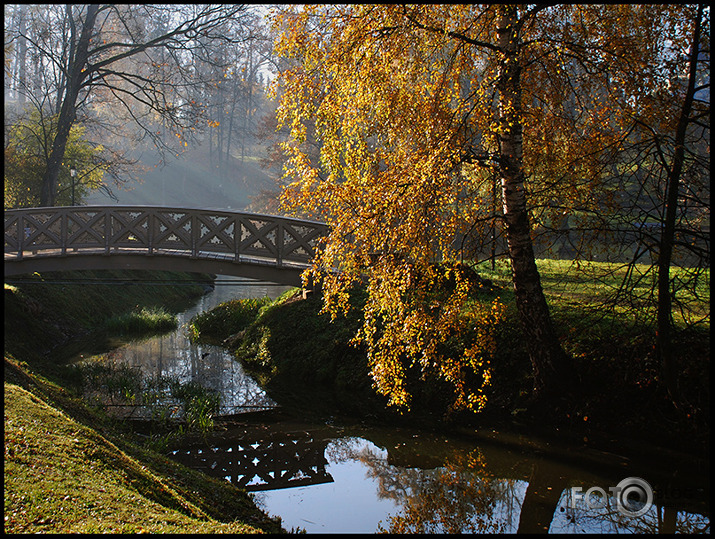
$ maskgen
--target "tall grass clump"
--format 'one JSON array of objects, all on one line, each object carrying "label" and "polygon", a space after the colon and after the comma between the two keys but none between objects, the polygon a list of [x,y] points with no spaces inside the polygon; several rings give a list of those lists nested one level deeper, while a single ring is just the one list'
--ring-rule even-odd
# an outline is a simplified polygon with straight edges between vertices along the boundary
[{"label": "tall grass clump", "polygon": [[205,433],[211,430],[214,425],[214,418],[218,413],[220,408],[221,398],[220,393],[204,387],[196,382],[191,381],[186,383],[174,382],[171,385],[171,396],[181,402],[183,407],[183,417],[188,431],[196,431]]},{"label": "tall grass clump", "polygon": [[177,317],[161,307],[145,307],[140,310],[127,313],[114,317],[108,320],[105,325],[105,329],[114,333],[125,335],[136,335],[154,333],[163,333],[177,329],[178,324]]}]

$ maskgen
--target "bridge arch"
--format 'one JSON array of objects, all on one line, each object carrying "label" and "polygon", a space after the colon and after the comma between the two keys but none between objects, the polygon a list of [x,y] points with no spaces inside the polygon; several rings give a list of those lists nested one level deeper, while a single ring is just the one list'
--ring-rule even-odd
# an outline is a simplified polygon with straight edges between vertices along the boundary
[{"label": "bridge arch", "polygon": [[38,272],[90,269],[136,269],[181,271],[219,274],[259,279],[294,286],[301,286],[300,275],[310,264],[320,241],[328,232],[328,226],[320,222],[244,212],[189,208],[171,208],[155,206],[74,206],[68,207],[24,208],[5,211],[4,271],[6,276]]}]

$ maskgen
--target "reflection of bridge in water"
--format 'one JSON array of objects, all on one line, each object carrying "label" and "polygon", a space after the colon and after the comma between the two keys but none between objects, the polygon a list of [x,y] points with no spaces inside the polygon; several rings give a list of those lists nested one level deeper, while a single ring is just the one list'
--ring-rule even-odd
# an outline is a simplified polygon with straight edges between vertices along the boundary
[{"label": "reflection of bridge in water", "polygon": [[333,478],[326,470],[327,459],[323,456],[330,439],[316,436],[306,431],[285,433],[267,432],[263,428],[255,431],[249,431],[239,439],[224,443],[177,449],[171,452],[170,457],[187,466],[218,478],[227,480],[248,491],[272,490],[328,483],[333,482]]}]

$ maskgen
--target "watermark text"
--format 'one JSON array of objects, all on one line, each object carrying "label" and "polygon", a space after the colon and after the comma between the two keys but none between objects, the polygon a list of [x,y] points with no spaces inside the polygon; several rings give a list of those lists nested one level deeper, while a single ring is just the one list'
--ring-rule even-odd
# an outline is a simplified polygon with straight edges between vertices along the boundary
[{"label": "watermark text", "polygon": [[[615,500],[617,509],[621,514],[631,517],[639,517],[647,513],[653,504],[653,490],[649,483],[638,477],[629,477],[619,482],[616,486],[607,487],[609,491]],[[572,508],[576,507],[577,501],[582,499],[588,508],[594,510],[606,507],[608,496],[604,487],[594,486],[583,492],[582,487],[571,487],[571,500]]]}]

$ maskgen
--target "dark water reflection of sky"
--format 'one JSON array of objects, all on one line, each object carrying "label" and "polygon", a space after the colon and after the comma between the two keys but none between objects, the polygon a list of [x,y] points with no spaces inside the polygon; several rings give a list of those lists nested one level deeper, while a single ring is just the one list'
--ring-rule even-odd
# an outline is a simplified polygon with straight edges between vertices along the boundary
[{"label": "dark water reflection of sky", "polygon": [[[422,533],[515,533],[519,531],[548,531],[552,533],[641,533],[709,531],[709,501],[709,487],[681,481],[680,487],[688,491],[684,501],[663,504],[659,499],[645,515],[633,519],[616,510],[615,500],[609,498],[602,508],[590,508],[582,500],[572,504],[572,488],[608,487],[635,473],[622,463],[607,471],[596,471],[590,463],[567,464],[553,458],[547,459],[524,448],[482,444],[474,441],[403,429],[317,424],[296,425],[276,423],[221,434],[221,439],[207,440],[204,445],[174,451],[174,458],[212,475],[247,486],[258,505],[270,514],[282,517],[283,528],[318,533],[373,533],[380,531]],[[271,406],[275,404],[222,348],[189,343],[184,325],[196,314],[230,299],[267,296],[275,298],[288,288],[269,285],[220,286],[179,317],[178,331],[139,343],[131,343],[99,356],[102,361],[139,367],[146,377],[163,376],[198,382],[222,394],[223,413],[235,413],[243,406]],[[669,485],[669,462],[665,468],[639,469],[636,473],[655,485]],[[272,490],[271,480],[282,487]],[[673,480],[680,473],[673,467]]]}]

